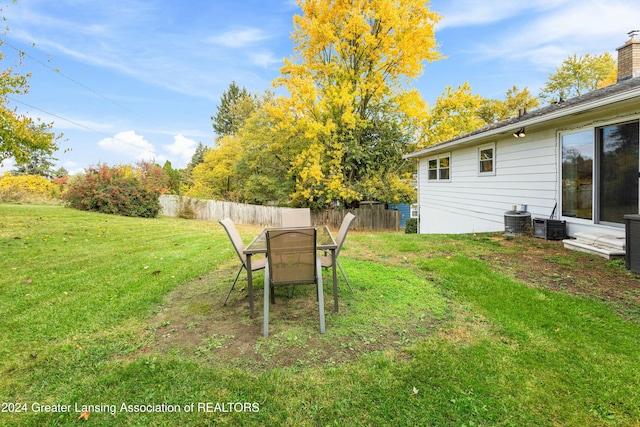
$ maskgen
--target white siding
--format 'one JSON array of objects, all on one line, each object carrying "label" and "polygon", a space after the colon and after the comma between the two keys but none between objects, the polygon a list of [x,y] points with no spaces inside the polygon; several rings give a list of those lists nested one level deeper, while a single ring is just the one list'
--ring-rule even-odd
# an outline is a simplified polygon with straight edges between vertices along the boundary
[{"label": "white siding", "polygon": [[429,157],[420,159],[419,175],[420,233],[464,233],[498,231],[504,230],[504,212],[512,209],[513,205],[527,205],[533,217],[549,217],[558,199],[557,181],[558,175],[558,149],[554,129],[529,134],[525,139],[518,139],[508,135],[496,140],[495,165],[495,175],[478,176],[478,146],[491,141],[484,141],[480,144],[464,147],[451,151],[451,180],[446,182],[428,181],[427,176],[427,164]]}]

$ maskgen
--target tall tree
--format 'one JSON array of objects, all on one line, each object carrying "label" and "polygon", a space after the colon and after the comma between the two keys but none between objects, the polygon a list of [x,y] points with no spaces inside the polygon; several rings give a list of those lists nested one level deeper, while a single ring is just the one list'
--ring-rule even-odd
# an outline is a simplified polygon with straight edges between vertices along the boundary
[{"label": "tall tree", "polygon": [[539,104],[538,100],[532,96],[527,88],[521,90],[515,85],[506,91],[505,100],[485,99],[478,95],[473,93],[469,84],[466,82],[457,88],[447,87],[430,110],[423,129],[424,133],[424,142],[418,146],[432,145],[478,129],[482,127],[523,113],[528,110],[536,108]]},{"label": "tall tree", "polygon": [[[58,148],[56,142],[62,135],[55,135],[51,131],[52,124],[46,124],[27,116],[19,114],[13,109],[9,108],[10,96],[19,96],[27,93],[29,88],[28,83],[31,73],[21,74],[11,67],[3,68],[4,54],[0,51],[0,166],[5,159],[13,158],[18,165],[28,163],[32,158],[34,152],[45,155],[50,155]],[[0,37],[0,46],[3,45],[4,32]],[[16,66],[21,66],[22,53],[20,53],[20,59]]]},{"label": "tall tree", "polygon": [[267,106],[273,101],[273,95],[267,92],[258,101],[257,105],[261,105],[246,121],[236,133],[217,139],[215,147],[206,152],[203,162],[194,169],[194,184],[187,194],[199,197],[210,197],[241,202],[264,204],[270,202],[286,205],[293,190],[293,181],[291,173],[291,162],[300,151],[300,145],[294,143],[297,139],[286,130],[279,125],[279,121],[270,114]]},{"label": "tall tree", "polygon": [[180,194],[181,175],[179,170],[173,169],[171,162],[168,160],[166,160],[162,168],[168,180],[168,193],[173,194]]},{"label": "tall tree", "polygon": [[555,102],[577,96],[615,82],[612,76],[616,74],[617,67],[615,59],[608,53],[600,55],[595,55],[587,54],[583,56],[573,55],[564,60],[560,67],[557,67],[555,73],[549,74],[548,80],[539,95],[540,99],[548,103]]},{"label": "tall tree", "polygon": [[2,75],[0,83],[0,124],[0,166],[4,160],[11,158],[19,165],[27,163],[33,160],[34,152],[50,156],[58,147],[56,142],[62,135],[55,135],[51,130],[52,125],[35,121],[30,117],[16,113],[13,109],[8,108],[8,93],[15,93],[11,87],[7,88],[5,84],[13,84]]},{"label": "tall tree", "polygon": [[177,193],[180,194],[189,190],[193,186],[194,182],[194,178],[193,173],[195,168],[204,161],[204,157],[206,153],[210,148],[206,146],[200,141],[191,159],[186,168],[180,170],[180,177],[181,185],[180,185]]},{"label": "tall tree", "polygon": [[202,142],[199,142],[193,155],[190,161],[187,166],[188,171],[189,170],[193,170],[196,166],[204,161],[204,156],[207,151],[209,148],[205,146]]},{"label": "tall tree", "polygon": [[[410,82],[421,74],[424,62],[440,59],[434,36],[434,26],[440,18],[423,0],[355,0],[298,0],[303,14],[294,16],[294,58],[285,61],[280,77],[273,84],[287,88],[290,96],[279,103],[280,116],[289,120],[291,128],[305,133],[307,144],[293,163],[296,174],[296,191],[293,196],[299,203],[322,204],[338,201],[353,202],[366,197],[366,189],[372,181],[397,173],[408,139],[403,136],[413,135],[424,116],[426,106],[417,91],[410,88]],[[395,160],[390,168],[382,168],[380,152],[388,154]]]},{"label": "tall tree", "polygon": [[219,138],[236,133],[242,126],[246,120],[256,108],[255,97],[248,92],[244,86],[241,90],[233,81],[229,87],[223,94],[219,105],[218,105],[216,115],[211,117],[213,124],[213,128]]},{"label": "tall tree", "polygon": [[278,204],[288,204],[290,195],[294,188],[294,177],[291,170],[292,162],[300,151],[301,145],[296,143],[298,139],[293,135],[285,133],[271,115],[266,107],[268,100],[264,107],[259,109],[247,120],[237,136],[242,139],[241,145],[243,153],[236,166],[236,171],[242,178],[241,198],[243,202],[263,204],[270,202],[274,202]]}]

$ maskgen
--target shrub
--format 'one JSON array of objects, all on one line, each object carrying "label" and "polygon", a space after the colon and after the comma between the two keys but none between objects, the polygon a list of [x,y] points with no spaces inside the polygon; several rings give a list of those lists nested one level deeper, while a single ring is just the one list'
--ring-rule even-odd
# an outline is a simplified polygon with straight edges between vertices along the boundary
[{"label": "shrub", "polygon": [[83,176],[79,176],[70,182],[68,190],[63,197],[69,206],[82,210],[136,217],[156,217],[160,209],[159,196],[157,192],[145,188],[144,184],[132,171],[130,167],[120,166],[111,168],[105,165],[90,168]]},{"label": "shrub", "polygon": [[60,194],[59,187],[42,176],[32,175],[25,175],[13,176],[6,174],[0,178],[0,201],[5,202],[43,202],[56,200]]},{"label": "shrub", "polygon": [[418,219],[416,218],[410,218],[406,220],[405,230],[405,234],[416,234],[418,231]]},{"label": "shrub", "polygon": [[179,197],[179,208],[178,217],[185,219],[196,219],[196,214],[193,205],[193,199],[186,199],[182,197]]}]

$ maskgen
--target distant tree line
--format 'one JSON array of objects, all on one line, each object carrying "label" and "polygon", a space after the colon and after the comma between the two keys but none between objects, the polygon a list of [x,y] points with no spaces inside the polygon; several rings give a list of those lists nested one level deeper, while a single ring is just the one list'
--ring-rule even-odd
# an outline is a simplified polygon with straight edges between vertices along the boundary
[{"label": "distant tree line", "polygon": [[[410,184],[414,165],[403,162],[402,155],[416,149],[423,148],[546,105],[615,83],[618,66],[609,53],[599,55],[569,56],[549,77],[547,82],[536,97],[526,87],[521,89],[514,85],[506,91],[503,99],[488,99],[474,93],[467,81],[456,88],[447,87],[431,108],[424,106],[419,120],[409,119],[401,113],[381,108],[372,115],[372,120],[358,129],[358,143],[348,141],[357,136],[349,130],[329,131],[326,135],[316,130],[308,123],[294,120],[286,113],[295,107],[287,103],[283,114],[283,101],[270,92],[259,95],[250,93],[233,82],[223,94],[212,121],[217,137],[214,147],[203,147],[196,161],[192,159],[191,181],[185,194],[195,197],[221,199],[247,203],[288,205],[321,208],[331,204],[347,206],[362,200],[374,200],[391,203],[413,201],[416,195]],[[333,122],[327,119],[321,127]],[[342,154],[335,158],[336,150]],[[408,127],[404,120],[412,122]]]}]

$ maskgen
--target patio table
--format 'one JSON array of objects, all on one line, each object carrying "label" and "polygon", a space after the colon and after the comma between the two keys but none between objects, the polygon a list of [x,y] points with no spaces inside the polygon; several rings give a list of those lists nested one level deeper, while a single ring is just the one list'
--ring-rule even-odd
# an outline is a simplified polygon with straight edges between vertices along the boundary
[{"label": "patio table", "polygon": [[[246,257],[246,268],[248,276],[248,289],[249,299],[250,317],[254,318],[254,305],[252,276],[251,265],[251,257],[255,254],[267,254],[266,232],[270,230],[286,230],[299,228],[301,227],[279,227],[277,228],[264,228],[261,232],[244,250]],[[317,231],[316,235],[317,250],[330,251],[333,260],[332,267],[333,288],[334,296],[334,311],[338,313],[338,298],[337,281],[335,252],[337,248],[337,244],[328,227],[326,225],[321,227],[315,227]],[[319,273],[322,274],[321,270]]]}]

